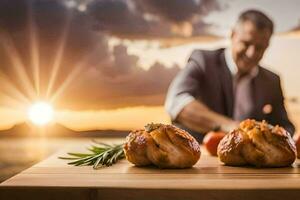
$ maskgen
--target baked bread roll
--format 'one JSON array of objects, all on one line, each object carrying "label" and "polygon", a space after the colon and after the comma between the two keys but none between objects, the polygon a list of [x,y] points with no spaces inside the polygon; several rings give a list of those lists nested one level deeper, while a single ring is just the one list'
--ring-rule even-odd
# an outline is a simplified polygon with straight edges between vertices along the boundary
[{"label": "baked bread roll", "polygon": [[127,136],[126,141],[124,148],[125,155],[127,160],[137,166],[144,166],[152,164],[157,166],[160,168],[186,168],[191,167],[199,160],[200,156],[200,146],[198,142],[187,132],[172,125],[154,124],[150,124],[146,126],[145,125],[145,129],[137,130],[133,131]]},{"label": "baked bread roll", "polygon": [[225,163],[227,165],[237,166],[244,165],[253,165],[259,167],[283,167],[291,165],[295,161],[296,157],[296,149],[295,144],[290,135],[286,130],[279,126],[275,126],[270,125],[264,121],[260,122],[253,120],[248,119],[240,123],[239,127],[228,134],[222,139],[218,146],[218,156],[221,162]]},{"label": "baked bread roll", "polygon": [[297,151],[297,158],[300,159],[300,133],[296,133],[293,137],[296,147]]}]

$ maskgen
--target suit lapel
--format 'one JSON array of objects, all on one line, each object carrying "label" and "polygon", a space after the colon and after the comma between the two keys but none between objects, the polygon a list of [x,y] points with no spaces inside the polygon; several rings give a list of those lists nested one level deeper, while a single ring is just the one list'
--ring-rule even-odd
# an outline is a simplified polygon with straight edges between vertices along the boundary
[{"label": "suit lapel", "polygon": [[219,70],[218,69],[219,75],[219,77],[221,84],[222,91],[225,98],[225,102],[226,112],[229,117],[233,117],[233,108],[234,102],[232,76],[228,67],[225,60],[224,50],[223,50],[220,57]]}]

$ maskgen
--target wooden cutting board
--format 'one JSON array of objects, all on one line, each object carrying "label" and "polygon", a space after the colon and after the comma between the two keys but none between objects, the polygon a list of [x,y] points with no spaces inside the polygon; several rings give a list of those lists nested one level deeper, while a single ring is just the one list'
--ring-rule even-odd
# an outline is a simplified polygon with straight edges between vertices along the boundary
[{"label": "wooden cutting board", "polygon": [[[67,165],[67,161],[58,159],[57,156],[65,156],[67,152],[81,152],[91,143],[83,143],[68,147],[52,156],[4,182],[0,186],[0,199],[91,199],[202,199],[263,199],[300,199],[300,178],[299,161],[296,161],[291,167],[281,168],[262,169],[247,167],[235,167],[225,166],[220,163],[217,158],[207,155],[204,150],[200,160],[193,168],[180,170],[176,169],[171,170],[165,169],[163,170],[152,167],[146,168],[141,168],[135,167],[125,160],[123,160],[111,167],[94,170],[90,166],[78,167]],[[122,142],[119,140],[112,140],[106,139],[102,142]]]}]

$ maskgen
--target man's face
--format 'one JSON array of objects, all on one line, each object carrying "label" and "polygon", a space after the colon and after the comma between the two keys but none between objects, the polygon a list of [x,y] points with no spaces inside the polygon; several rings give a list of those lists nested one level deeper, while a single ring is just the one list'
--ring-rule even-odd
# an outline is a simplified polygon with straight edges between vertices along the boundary
[{"label": "man's face", "polygon": [[269,44],[269,41],[272,34],[270,30],[266,29],[258,30],[253,23],[249,21],[245,21],[237,26],[233,31],[231,36],[232,48],[232,52],[233,58],[238,68],[239,73],[244,74],[249,72],[253,67],[257,66]]}]

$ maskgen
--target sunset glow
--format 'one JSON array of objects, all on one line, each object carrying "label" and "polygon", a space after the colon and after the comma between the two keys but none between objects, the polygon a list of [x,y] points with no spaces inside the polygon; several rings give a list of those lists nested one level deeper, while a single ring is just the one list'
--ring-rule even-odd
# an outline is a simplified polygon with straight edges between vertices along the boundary
[{"label": "sunset glow", "polygon": [[53,109],[51,105],[45,102],[38,102],[34,104],[28,109],[28,117],[32,123],[36,124],[37,125],[44,125],[48,123],[53,120],[53,113],[54,113]]},{"label": "sunset glow", "polygon": [[[168,13],[142,13],[134,7],[130,9],[127,1],[122,2],[124,11],[135,18],[120,24],[105,19],[117,19],[122,12],[115,12],[114,0],[104,10],[109,9],[107,16],[97,15],[102,12],[102,6],[86,6],[84,10],[78,2],[64,4],[64,1],[51,1],[39,4],[34,1],[25,4],[19,1],[7,7],[3,4],[3,11],[10,9],[13,11],[2,12],[5,28],[0,33],[0,56],[1,60],[0,81],[0,130],[4,130],[28,121],[38,125],[43,125],[55,120],[56,123],[76,131],[97,130],[129,130],[139,128],[150,122],[171,123],[170,118],[164,109],[163,105],[168,86],[178,72],[185,67],[188,59],[194,49],[200,49],[211,50],[228,46],[230,42],[228,38],[232,26],[239,12],[252,6],[252,2],[243,2],[235,1],[228,3],[227,9],[210,8],[204,14],[201,9],[194,13],[194,8],[190,11],[183,9],[179,11],[188,13],[177,17],[187,16],[189,18],[173,18],[172,12]],[[300,87],[299,77],[300,26],[298,22],[299,16],[297,9],[298,1],[294,0],[288,5],[279,4],[274,8],[266,6],[269,2],[255,0],[257,7],[261,8],[273,17],[276,24],[276,30],[269,48],[260,64],[279,74],[282,79],[282,87],[286,97],[286,102],[293,122],[300,128],[299,86]],[[9,15],[17,8],[21,11],[18,15]],[[94,27],[94,24],[102,24],[107,30],[103,31],[102,27]],[[95,9],[95,17],[91,11],[87,12],[88,8]],[[206,1],[199,1],[206,9]],[[48,102],[37,102],[42,99]],[[94,1],[87,1],[86,4],[92,3]],[[288,12],[282,12],[283,7]],[[51,105],[55,105],[55,112]],[[289,50],[283,53],[283,49]]]}]

